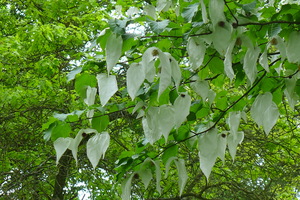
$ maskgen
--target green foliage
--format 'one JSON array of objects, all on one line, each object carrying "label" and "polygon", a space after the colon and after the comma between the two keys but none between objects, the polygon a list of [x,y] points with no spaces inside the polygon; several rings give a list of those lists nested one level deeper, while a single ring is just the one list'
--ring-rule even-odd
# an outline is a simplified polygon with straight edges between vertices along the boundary
[{"label": "green foliage", "polygon": [[300,4],[295,1],[254,1],[250,0],[230,1],[217,0],[185,1],[80,1],[74,0],[40,1],[21,1],[14,0],[0,3],[0,94],[0,123],[1,165],[0,174],[1,182],[0,197],[12,199],[73,199],[83,199],[76,193],[89,191],[89,199],[218,199],[296,199],[300,192],[298,171],[299,145],[300,50],[299,38]]}]

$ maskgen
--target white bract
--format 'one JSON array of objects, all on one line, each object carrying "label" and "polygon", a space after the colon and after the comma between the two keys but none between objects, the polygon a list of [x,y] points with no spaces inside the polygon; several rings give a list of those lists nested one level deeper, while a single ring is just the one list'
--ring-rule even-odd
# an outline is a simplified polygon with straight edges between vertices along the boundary
[{"label": "white bract", "polygon": [[187,44],[187,50],[190,58],[191,68],[194,70],[198,69],[202,64],[203,62],[206,50],[206,47],[203,41],[199,38],[195,37],[190,37]]},{"label": "white bract", "polygon": [[251,83],[252,84],[253,84],[257,76],[257,60],[260,52],[260,48],[258,47],[254,47],[256,48],[248,48],[248,49],[244,58],[244,63],[243,67],[247,76]]},{"label": "white bract", "polygon": [[106,44],[106,57],[107,69],[108,73],[110,72],[112,68],[116,65],[122,53],[122,49],[123,41],[121,36],[117,36],[116,34],[112,33],[109,37]]},{"label": "white bract", "polygon": [[112,75],[102,74],[98,74],[96,78],[97,78],[99,90],[100,103],[101,101],[102,106],[105,106],[106,104],[109,100],[118,90],[117,82],[116,77],[117,76]]},{"label": "white bract", "polygon": [[191,103],[191,97],[187,94],[183,93],[179,95],[174,102],[175,120],[175,124],[176,128],[179,128],[182,123],[186,120],[186,118],[189,114]]},{"label": "white bract", "polygon": [[140,87],[144,81],[145,77],[145,70],[142,64],[140,63],[132,63],[127,71],[127,75],[126,80],[127,84],[127,88],[129,96],[134,100],[138,91]]},{"label": "white bract", "polygon": [[66,150],[67,150],[71,143],[73,139],[73,138],[68,137],[66,138],[59,137],[61,138],[56,139],[54,142],[54,146],[56,153],[56,165],[58,165],[60,159]]},{"label": "white bract", "polygon": [[219,157],[223,160],[224,160],[226,145],[226,137],[222,137],[222,135],[218,134],[218,130],[214,128],[209,131],[203,134],[199,137],[199,151],[200,163],[200,167],[202,171],[208,180],[209,176],[217,158],[218,157]]},{"label": "white bract", "polygon": [[300,33],[296,31],[294,31],[289,35],[289,39],[286,46],[287,57],[289,62],[292,63],[300,63]]},{"label": "white bract", "polygon": [[270,92],[266,92],[266,93],[258,95],[253,104],[250,111],[251,115],[254,120],[259,126],[263,126],[265,133],[268,134],[272,128],[276,123],[277,120],[279,116],[279,112],[277,107],[275,103],[272,100],[272,95]]},{"label": "white bract", "polygon": [[101,158],[104,158],[105,154],[110,142],[110,137],[108,133],[106,132],[102,132],[104,133],[96,133],[93,137],[88,140],[87,145],[87,156],[91,163],[94,169],[95,169],[98,163]]}]

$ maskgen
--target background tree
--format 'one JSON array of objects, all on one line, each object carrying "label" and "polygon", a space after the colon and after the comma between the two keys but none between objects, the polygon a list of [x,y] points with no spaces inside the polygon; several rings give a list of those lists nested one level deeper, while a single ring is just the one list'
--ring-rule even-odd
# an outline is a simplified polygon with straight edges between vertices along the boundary
[{"label": "background tree", "polygon": [[298,1],[225,1],[221,0],[179,1],[160,0],[156,1],[59,1],[1,1],[0,75],[1,107],[0,121],[1,125],[1,181],[0,197],[6,199],[230,199],[296,199],[299,194],[299,115],[300,9]]}]

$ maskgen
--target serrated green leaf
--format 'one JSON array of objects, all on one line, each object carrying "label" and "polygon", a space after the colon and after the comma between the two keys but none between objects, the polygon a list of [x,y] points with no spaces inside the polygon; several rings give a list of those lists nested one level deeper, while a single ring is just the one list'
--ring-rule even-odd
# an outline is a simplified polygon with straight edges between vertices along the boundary
[{"label": "serrated green leaf", "polygon": [[104,131],[107,127],[109,123],[109,117],[107,115],[99,116],[96,114],[91,121],[92,125],[92,128],[98,130],[96,131],[100,132]]},{"label": "serrated green leaf", "polygon": [[71,132],[71,127],[69,123],[63,122],[57,122],[55,126],[53,128],[51,134],[51,140],[54,141],[58,138],[62,137],[66,138],[64,137],[69,137]]}]

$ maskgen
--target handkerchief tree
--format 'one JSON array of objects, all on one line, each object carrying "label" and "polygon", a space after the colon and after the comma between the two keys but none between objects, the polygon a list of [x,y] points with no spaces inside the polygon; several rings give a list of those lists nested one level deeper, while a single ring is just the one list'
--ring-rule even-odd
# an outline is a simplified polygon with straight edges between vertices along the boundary
[{"label": "handkerchief tree", "polygon": [[[299,110],[300,84],[300,4],[296,1],[274,1],[180,0],[159,0],[155,1],[114,1],[103,3],[103,7],[99,7],[99,1],[90,1],[90,6],[80,7],[80,1],[75,6],[83,10],[90,9],[93,16],[89,20],[79,19],[70,22],[69,27],[84,27],[71,40],[65,25],[45,26],[40,36],[31,35],[33,44],[43,36],[51,46],[51,41],[59,40],[66,45],[82,41],[82,45],[75,56],[64,55],[68,66],[60,71],[66,92],[73,96],[67,112],[55,112],[42,127],[45,140],[54,147],[56,154],[56,163],[59,167],[90,168],[86,172],[97,184],[97,179],[109,180],[113,186],[106,190],[85,180],[84,184],[91,189],[95,199],[100,199],[103,192],[124,200],[135,199],[207,199],[215,198],[230,199],[275,199],[296,197],[299,192],[299,170],[291,171],[292,167],[300,167],[297,161],[300,156]],[[62,191],[67,189],[67,180],[61,180],[65,187],[61,187],[55,182],[53,198],[63,198]],[[295,160],[284,160],[285,155]],[[97,18],[97,11],[103,14]],[[63,16],[56,16],[63,20]],[[42,48],[47,48],[46,43]]]}]

